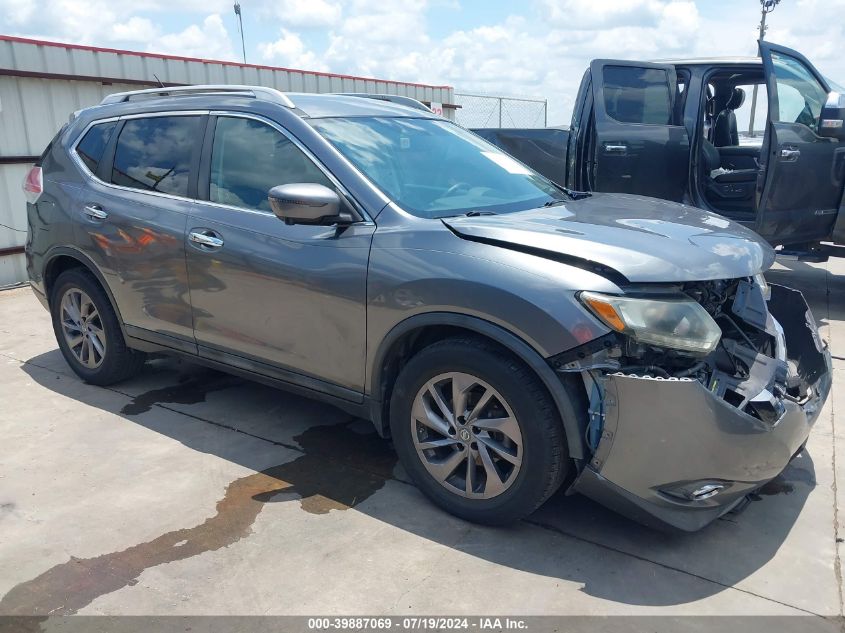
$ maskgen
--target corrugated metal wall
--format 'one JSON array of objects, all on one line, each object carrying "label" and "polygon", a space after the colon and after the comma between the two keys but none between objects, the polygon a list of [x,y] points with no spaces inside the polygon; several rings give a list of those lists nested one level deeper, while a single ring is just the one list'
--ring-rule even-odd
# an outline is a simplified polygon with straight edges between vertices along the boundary
[{"label": "corrugated metal wall", "polygon": [[[0,161],[14,157],[37,157],[73,111],[99,102],[108,94],[119,91],[137,89],[138,85],[126,84],[104,85],[98,82],[58,80],[8,76],[0,76]],[[26,208],[21,183],[32,162],[0,163],[0,251],[24,246],[26,234]],[[21,282],[26,279],[23,254],[13,253],[0,257],[0,286]]]},{"label": "corrugated metal wall", "polygon": [[[0,226],[0,252],[6,249],[14,249],[25,243],[26,233],[25,201],[21,189],[21,183],[25,174],[29,170],[29,165],[14,164],[10,165],[0,165]],[[16,283],[26,279],[23,255],[15,253],[0,257],[0,286]]]},{"label": "corrugated metal wall", "polygon": [[157,85],[155,76],[166,84],[243,84],[262,85],[290,92],[364,92],[403,95],[428,103],[437,102],[444,104],[444,115],[454,119],[454,96],[452,87],[387,81],[235,63],[175,57],[51,43],[0,35],[0,286],[21,281],[26,278],[22,254],[3,255],[4,250],[20,248],[24,244],[26,226],[25,203],[20,184],[31,164],[31,159],[39,154],[73,111],[99,103],[107,94]]},{"label": "corrugated metal wall", "polygon": [[107,95],[117,91],[139,89],[136,85],[126,84],[103,85],[93,82],[27,78],[0,76],[0,103],[2,107],[0,114],[0,157],[13,156],[36,156],[40,154],[61,126],[68,121],[70,114],[77,110],[98,103]]}]

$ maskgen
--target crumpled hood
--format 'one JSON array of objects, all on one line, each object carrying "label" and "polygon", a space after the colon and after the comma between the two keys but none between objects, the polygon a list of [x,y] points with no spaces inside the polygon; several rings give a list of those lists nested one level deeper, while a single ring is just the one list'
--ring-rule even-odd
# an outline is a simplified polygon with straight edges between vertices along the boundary
[{"label": "crumpled hood", "polygon": [[683,282],[751,276],[769,268],[775,257],[773,249],[754,232],[721,216],[688,206],[642,196],[597,193],[590,197],[553,207],[493,216],[446,218],[442,221],[460,237],[523,251],[581,262],[587,267],[614,271],[630,282]]}]

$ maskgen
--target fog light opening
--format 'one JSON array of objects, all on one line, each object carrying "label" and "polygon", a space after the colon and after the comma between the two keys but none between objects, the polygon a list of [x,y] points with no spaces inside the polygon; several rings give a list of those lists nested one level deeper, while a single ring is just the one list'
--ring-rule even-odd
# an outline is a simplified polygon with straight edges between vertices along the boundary
[{"label": "fog light opening", "polygon": [[690,493],[690,498],[696,501],[708,499],[716,495],[726,487],[722,484],[707,484],[695,490]]},{"label": "fog light opening", "polygon": [[660,489],[661,493],[675,499],[687,502],[700,502],[711,498],[730,487],[733,482],[721,482],[712,480],[706,481],[699,480]]}]

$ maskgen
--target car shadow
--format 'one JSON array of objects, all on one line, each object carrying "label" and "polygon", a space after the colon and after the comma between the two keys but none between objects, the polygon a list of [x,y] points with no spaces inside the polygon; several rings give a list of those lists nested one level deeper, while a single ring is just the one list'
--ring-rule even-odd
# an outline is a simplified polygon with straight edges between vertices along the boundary
[{"label": "car shadow", "polygon": [[[619,603],[657,606],[689,603],[723,591],[748,577],[772,559],[788,535],[816,483],[812,458],[805,452],[740,513],[729,515],[696,534],[666,534],[647,529],[582,497],[556,493],[539,511],[518,525],[504,528],[474,527],[448,515],[427,502],[407,480],[388,441],[379,438],[369,422],[353,418],[330,407],[245,380],[174,359],[158,359],[150,362],[141,376],[110,389],[125,397],[96,397],[71,374],[57,378],[52,368],[61,360],[56,349],[31,359],[22,368],[36,383],[57,394],[102,409],[175,440],[189,448],[211,454],[249,469],[253,473],[230,483],[217,504],[217,513],[201,524],[163,534],[150,541],[90,559],[73,558],[14,588],[0,599],[0,614],[73,614],[99,596],[135,582],[144,569],[226,546],[250,534],[250,526],[266,503],[299,503],[304,511],[317,514],[354,509],[390,525],[486,561],[533,574],[580,584],[586,593]],[[696,577],[670,584],[646,582],[634,574],[634,559],[623,554]],[[282,424],[271,403],[278,403],[287,412],[303,411]],[[185,423],[173,424],[173,415],[164,409],[185,414]],[[84,587],[84,592],[69,597],[67,587]],[[219,427],[219,433],[209,433],[209,424]],[[470,529],[473,538],[459,538]],[[613,559],[620,563],[618,568],[610,569]],[[100,576],[91,570],[110,570]]]}]

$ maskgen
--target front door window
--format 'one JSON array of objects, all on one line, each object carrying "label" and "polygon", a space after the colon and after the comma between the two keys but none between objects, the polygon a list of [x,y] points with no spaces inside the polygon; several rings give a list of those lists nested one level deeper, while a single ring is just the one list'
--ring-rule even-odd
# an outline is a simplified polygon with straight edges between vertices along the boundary
[{"label": "front door window", "polygon": [[231,206],[270,213],[268,191],[275,186],[294,183],[315,183],[333,187],[332,183],[323,173],[291,140],[267,124],[248,118],[220,117],[217,121],[212,150],[209,197],[210,201]]},{"label": "front door window", "polygon": [[778,121],[784,123],[800,123],[817,132],[822,108],[827,98],[827,92],[802,62],[788,55],[777,52],[771,53],[777,90],[778,106]]}]

